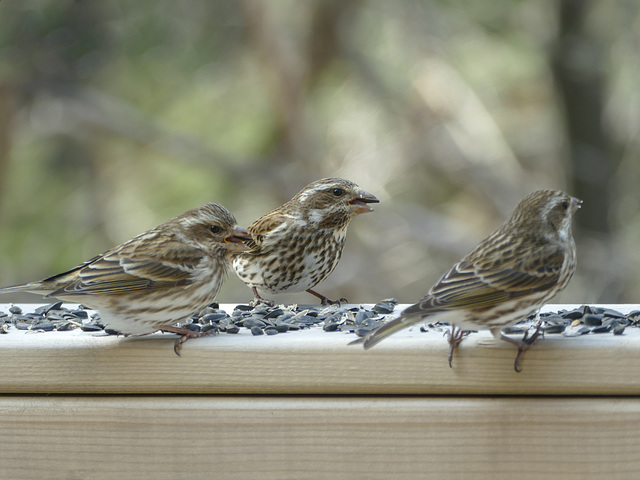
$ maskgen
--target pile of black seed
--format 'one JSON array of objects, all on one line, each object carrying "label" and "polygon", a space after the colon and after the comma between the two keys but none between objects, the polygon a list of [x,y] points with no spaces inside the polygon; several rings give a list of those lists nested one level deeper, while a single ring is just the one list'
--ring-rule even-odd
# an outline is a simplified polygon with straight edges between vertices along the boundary
[{"label": "pile of black seed", "polygon": [[[384,323],[386,316],[393,312],[398,302],[394,297],[377,303],[370,309],[363,306],[327,306],[313,305],[307,306],[295,305],[271,307],[264,305],[253,306],[240,304],[229,314],[215,303],[195,314],[186,322],[181,325],[194,331],[206,332],[212,330],[220,333],[237,334],[245,327],[254,335],[271,335],[321,326],[326,332],[339,331],[355,332],[358,336],[363,336]],[[41,332],[70,330],[76,328],[89,332],[98,332],[103,331],[108,334],[116,335],[121,333],[110,328],[103,323],[98,312],[89,315],[86,308],[82,305],[74,309],[68,309],[62,306],[62,302],[58,302],[36,308],[33,312],[25,313],[17,306],[12,306],[7,313],[0,311],[0,333],[6,333],[12,328]]]},{"label": "pile of black seed", "polygon": [[[197,331],[206,332],[212,330],[222,333],[238,334],[244,327],[254,335],[273,335],[310,328],[317,325],[327,332],[350,332],[362,337],[387,321],[387,316],[393,313],[398,301],[394,297],[380,301],[371,308],[350,305],[346,306],[294,305],[270,307],[265,305],[252,306],[240,304],[229,314],[215,303],[195,314],[182,326]],[[89,314],[85,306],[70,309],[63,306],[62,301],[35,308],[33,312],[24,313],[21,308],[12,305],[7,312],[0,311],[0,333],[7,333],[11,328],[41,332],[72,330],[76,328],[89,332],[102,332],[116,336],[119,332],[109,328],[101,321],[99,313]],[[546,334],[560,334],[571,337],[587,334],[613,333],[620,336],[627,327],[640,327],[640,309],[625,314],[612,309],[584,305],[575,309],[540,314],[539,318],[542,322],[542,331]],[[506,334],[520,334],[538,322],[538,317],[532,315],[526,319],[502,330]],[[436,322],[424,324],[420,331],[442,331],[446,324]]]},{"label": "pile of black seed", "polygon": [[[622,313],[613,309],[584,305],[571,310],[561,310],[557,312],[548,312],[542,313],[538,316],[534,314],[521,321],[502,329],[503,334],[522,334],[530,328],[537,325],[541,320],[542,324],[541,329],[544,334],[561,334],[567,337],[572,337],[590,334],[612,333],[617,336],[623,334],[626,327],[640,327],[640,310],[635,310],[627,314]],[[438,322],[424,324],[420,331],[427,331],[431,329],[441,330],[448,325]]]},{"label": "pile of black seed", "polygon": [[16,306],[11,306],[7,313],[0,311],[0,333],[8,333],[10,328],[14,328],[18,330],[26,330],[43,332],[54,331],[66,331],[78,328],[86,329],[84,328],[89,325],[89,315],[86,309],[82,307],[74,309],[69,309],[61,306],[63,302],[59,301],[51,304],[37,307],[33,312],[24,313],[20,307]]},{"label": "pile of black seed", "polygon": [[[635,310],[626,315],[614,309],[584,305],[572,310],[563,310],[555,313],[551,312],[540,314],[540,319],[543,323],[542,331],[549,334],[561,334],[568,337],[589,334],[613,333],[615,335],[622,335],[627,326],[640,326],[640,310]],[[536,316],[532,315],[526,320],[530,322],[537,321]],[[518,328],[517,324],[510,328]]]},{"label": "pile of black seed", "polygon": [[253,307],[249,305],[237,305],[230,315],[215,304],[206,308],[191,318],[191,323],[186,327],[198,331],[204,331],[215,329],[220,332],[238,333],[242,327],[250,330],[253,335],[270,335],[309,328],[316,325],[321,325],[324,331],[347,331],[352,332],[360,330],[369,331],[384,323],[385,315],[394,311],[397,299],[387,299],[375,305],[371,310],[361,306],[302,306],[296,305],[271,307],[264,305]]}]

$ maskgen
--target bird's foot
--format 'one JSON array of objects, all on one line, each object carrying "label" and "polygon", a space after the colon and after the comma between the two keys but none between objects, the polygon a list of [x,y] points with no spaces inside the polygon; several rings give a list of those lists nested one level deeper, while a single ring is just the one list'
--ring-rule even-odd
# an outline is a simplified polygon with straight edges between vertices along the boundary
[{"label": "bird's foot", "polygon": [[524,334],[522,340],[515,340],[501,333],[500,336],[501,339],[516,346],[519,349],[514,362],[514,369],[517,373],[521,372],[520,365],[524,352],[532,346],[539,337],[544,337],[544,333],[542,330],[542,322],[539,322],[533,334],[529,338],[529,329]]},{"label": "bird's foot", "polygon": [[183,344],[190,338],[199,338],[207,336],[214,334],[217,334],[218,330],[217,328],[213,328],[205,332],[199,331],[194,331],[187,328],[178,327],[167,325],[159,326],[159,330],[174,333],[181,335],[174,344],[174,351],[176,355],[181,356],[180,352]]},{"label": "bird's foot", "polygon": [[454,353],[457,348],[461,342],[464,338],[469,332],[461,329],[457,327],[451,326],[451,329],[446,331],[444,335],[448,337],[450,348],[448,358],[448,362],[451,369],[452,367],[452,361]]},{"label": "bird's foot", "polygon": [[275,302],[271,300],[262,298],[263,297],[257,297],[259,298],[254,298],[254,300],[249,303],[250,306],[255,307],[262,304],[271,307],[275,306]]},{"label": "bird's foot", "polygon": [[321,305],[325,306],[328,305],[333,305],[337,304],[339,306],[344,303],[348,303],[348,300],[345,298],[341,298],[338,300],[332,300],[325,296],[311,289],[307,289],[306,291],[311,294],[317,297],[321,300]]},{"label": "bird's foot", "polygon": [[252,287],[252,289],[254,296],[254,300],[249,303],[250,306],[255,307],[262,304],[272,307],[275,306],[275,302],[271,300],[262,298],[258,292],[256,287]]}]

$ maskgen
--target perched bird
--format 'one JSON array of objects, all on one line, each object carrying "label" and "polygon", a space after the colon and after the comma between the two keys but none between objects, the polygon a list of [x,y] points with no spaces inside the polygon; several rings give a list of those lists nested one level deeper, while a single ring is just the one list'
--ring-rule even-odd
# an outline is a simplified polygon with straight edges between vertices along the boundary
[{"label": "perched bird", "polygon": [[0,295],[24,291],[85,304],[100,311],[104,321],[109,327],[128,335],[140,335],[162,330],[181,335],[173,347],[178,356],[182,344],[190,337],[197,337],[203,334],[173,325],[212,303],[222,284],[231,262],[230,256],[234,252],[242,252],[248,248],[245,243],[251,239],[249,232],[239,227],[233,215],[224,207],[216,203],[208,203],[184,213],[130,240],[67,271],[36,282],[0,289]]},{"label": "perched bird", "polygon": [[262,298],[261,294],[274,294],[306,291],[321,299],[322,304],[337,303],[311,289],[335,270],[340,259],[346,239],[347,227],[355,215],[374,211],[368,204],[380,202],[375,196],[362,190],[353,182],[338,178],[327,178],[313,182],[305,187],[289,201],[280,207],[256,220],[248,229],[254,238],[249,244],[251,249],[234,257],[233,266],[240,279],[252,289],[254,295],[253,306],[261,303],[273,305],[273,301]]},{"label": "perched bird", "polygon": [[515,371],[520,371],[519,364],[523,354],[534,342],[540,333],[540,324],[533,335],[518,341],[501,334],[502,328],[535,312],[568,284],[576,268],[576,250],[571,228],[572,217],[583,202],[560,191],[539,190],[522,199],[508,220],[447,272],[420,301],[404,310],[399,318],[381,326],[364,337],[351,343],[363,343],[365,350],[372,347],[393,333],[420,322],[427,317],[433,321],[451,323],[449,365],[455,350],[468,330],[489,329],[494,336],[518,346],[518,352],[514,364]]}]

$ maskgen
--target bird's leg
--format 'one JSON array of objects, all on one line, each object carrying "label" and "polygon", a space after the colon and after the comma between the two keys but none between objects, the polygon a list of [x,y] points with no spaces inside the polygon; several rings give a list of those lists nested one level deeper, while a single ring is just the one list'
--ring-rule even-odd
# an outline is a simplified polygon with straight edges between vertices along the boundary
[{"label": "bird's leg", "polygon": [[342,303],[348,303],[347,299],[345,298],[340,298],[340,299],[336,301],[332,300],[325,296],[311,289],[307,289],[306,291],[311,294],[317,297],[321,300],[321,305],[328,305],[326,304],[332,305],[336,304],[340,305]]},{"label": "bird's leg", "polygon": [[163,325],[158,328],[159,330],[174,333],[181,335],[176,341],[174,345],[174,351],[176,355],[181,356],[180,353],[182,346],[188,339],[193,338],[198,338],[207,336],[213,334],[217,333],[217,328],[213,328],[205,332],[195,331],[185,328],[178,327],[169,325]]},{"label": "bird's leg", "polygon": [[270,307],[274,307],[275,303],[274,301],[262,298],[259,294],[256,287],[252,287],[252,289],[254,296],[254,300],[250,302],[250,306],[254,307],[261,304],[264,304]]},{"label": "bird's leg", "polygon": [[458,346],[466,335],[467,332],[451,324],[451,329],[446,331],[445,334],[448,338],[450,349],[448,359],[449,365],[452,369],[452,361],[454,353]]},{"label": "bird's leg", "polygon": [[524,334],[522,340],[515,340],[501,333],[500,334],[500,339],[501,339],[516,346],[519,349],[514,362],[514,369],[517,373],[521,372],[520,365],[520,361],[521,361],[525,351],[529,349],[535,342],[540,335],[544,336],[542,329],[542,322],[538,322],[535,332],[529,338],[529,331],[527,330]]}]

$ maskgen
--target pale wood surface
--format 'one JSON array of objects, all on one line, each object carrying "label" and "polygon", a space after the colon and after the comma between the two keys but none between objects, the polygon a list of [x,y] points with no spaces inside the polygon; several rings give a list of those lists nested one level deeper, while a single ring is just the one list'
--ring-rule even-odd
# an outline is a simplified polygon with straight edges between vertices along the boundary
[{"label": "pale wood surface", "polygon": [[341,397],[308,398],[286,397],[138,397],[76,398],[0,396],[0,469],[3,479],[193,479],[336,479],[398,480],[405,479],[519,479],[599,480],[636,479],[640,470],[640,401],[630,398],[598,399],[443,397],[409,398]]},{"label": "pale wood surface", "polygon": [[[367,352],[359,346],[346,346],[356,335],[315,329],[254,338],[247,330],[237,335],[226,334],[187,341],[180,358],[171,351],[175,335],[157,334],[144,337],[128,338],[90,334],[82,331],[38,333],[11,330],[10,334],[0,335],[3,373],[0,377],[0,393],[129,394],[133,393],[230,394],[473,394],[640,395],[640,376],[637,371],[640,360],[640,329],[628,327],[624,335],[601,334],[570,338],[551,334],[527,352],[520,374],[513,371],[514,348],[505,342],[493,342],[488,332],[473,334],[463,341],[450,369],[447,363],[448,344],[440,332],[421,333],[418,328],[401,332]],[[617,306],[618,310],[627,311],[638,306]],[[560,306],[548,306],[554,311]]]},{"label": "pale wood surface", "polygon": [[[0,337],[2,374],[0,382],[0,480],[61,479],[243,479],[360,479],[364,480],[443,479],[520,479],[599,480],[636,479],[640,470],[640,398],[630,396],[639,394],[640,330],[628,328],[623,336],[604,334],[570,338],[549,335],[528,352],[520,375],[511,369],[515,350],[507,344],[484,345],[492,337],[487,333],[473,334],[463,342],[452,370],[447,366],[447,343],[440,333],[420,333],[418,328],[400,333],[369,351],[347,345],[355,336],[316,329],[273,336],[223,335],[188,341],[180,358],[171,351],[175,337],[161,334],[138,338],[107,337],[80,332],[27,333],[14,330]],[[625,313],[638,306],[614,306]],[[565,397],[556,395],[599,395]]]}]

